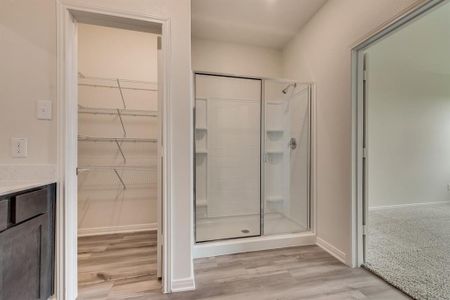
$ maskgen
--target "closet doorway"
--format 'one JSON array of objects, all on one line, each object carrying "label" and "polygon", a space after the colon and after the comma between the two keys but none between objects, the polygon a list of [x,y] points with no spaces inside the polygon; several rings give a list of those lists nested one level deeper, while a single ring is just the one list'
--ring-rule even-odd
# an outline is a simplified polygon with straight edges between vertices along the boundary
[{"label": "closet doorway", "polygon": [[66,41],[65,50],[64,74],[66,98],[63,104],[64,117],[64,152],[66,159],[64,167],[66,186],[64,191],[66,223],[64,257],[71,264],[65,266],[65,292],[67,298],[90,299],[147,297],[169,291],[167,285],[167,249],[163,246],[167,231],[165,179],[167,162],[162,142],[167,134],[165,123],[167,108],[165,70],[167,63],[163,51],[167,45],[166,29],[164,21],[145,21],[115,14],[109,15],[72,9],[67,9],[65,28]]},{"label": "closet doorway", "polygon": [[111,298],[123,294],[138,294],[160,290],[157,255],[157,233],[158,229],[157,210],[160,193],[161,170],[159,156],[160,126],[158,95],[158,33],[79,23],[78,28],[78,276],[79,298],[87,297],[95,290]]}]

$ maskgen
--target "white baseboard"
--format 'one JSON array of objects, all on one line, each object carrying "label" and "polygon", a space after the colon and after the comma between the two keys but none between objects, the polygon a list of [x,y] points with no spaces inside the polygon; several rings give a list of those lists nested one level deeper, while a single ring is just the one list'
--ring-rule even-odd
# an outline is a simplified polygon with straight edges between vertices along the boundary
[{"label": "white baseboard", "polygon": [[193,248],[193,254],[194,258],[211,257],[215,256],[249,252],[299,246],[314,245],[316,241],[315,233],[307,232],[306,233],[266,236],[250,238],[236,239],[203,243],[195,244]]},{"label": "white baseboard", "polygon": [[371,211],[387,209],[401,208],[410,207],[420,206],[435,205],[446,204],[450,204],[450,201],[439,201],[437,202],[433,202],[417,203],[403,204],[393,205],[377,206],[369,207],[370,212]]},{"label": "white baseboard", "polygon": [[171,292],[175,293],[177,292],[181,292],[195,290],[195,282],[194,277],[187,277],[189,278],[177,279],[172,280],[171,285]]},{"label": "white baseboard", "polygon": [[316,244],[321,248],[337,259],[341,262],[345,264],[347,264],[346,259],[346,254],[340,250],[335,247],[331,244],[324,240],[318,237],[316,239]]},{"label": "white baseboard", "polygon": [[78,237],[99,235],[112,234],[122,233],[135,232],[157,230],[157,223],[150,223],[148,224],[136,224],[130,225],[112,226],[108,227],[86,228],[78,228]]}]

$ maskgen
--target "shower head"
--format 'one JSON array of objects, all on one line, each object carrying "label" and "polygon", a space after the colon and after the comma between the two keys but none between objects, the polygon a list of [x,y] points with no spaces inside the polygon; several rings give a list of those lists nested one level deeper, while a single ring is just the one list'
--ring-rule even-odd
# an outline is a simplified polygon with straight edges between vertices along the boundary
[{"label": "shower head", "polygon": [[287,85],[282,91],[283,94],[287,94],[288,91],[291,86],[295,88],[297,85],[297,83],[291,83]]}]

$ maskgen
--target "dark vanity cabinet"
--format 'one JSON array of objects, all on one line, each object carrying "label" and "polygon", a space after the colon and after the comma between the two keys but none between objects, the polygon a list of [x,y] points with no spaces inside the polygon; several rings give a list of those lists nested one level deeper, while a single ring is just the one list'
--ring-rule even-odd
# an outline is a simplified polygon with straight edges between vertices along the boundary
[{"label": "dark vanity cabinet", "polygon": [[45,186],[5,196],[0,196],[0,300],[33,300],[38,299],[46,300],[53,294],[54,288],[55,235],[55,212],[56,184]]}]

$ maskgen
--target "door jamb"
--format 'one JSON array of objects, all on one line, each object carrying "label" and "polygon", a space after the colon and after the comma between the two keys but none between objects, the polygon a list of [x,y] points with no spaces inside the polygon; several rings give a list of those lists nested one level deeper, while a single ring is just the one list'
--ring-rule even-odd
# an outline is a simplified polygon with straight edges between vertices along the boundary
[{"label": "door jamb", "polygon": [[90,4],[71,4],[69,0],[57,0],[57,101],[58,105],[57,116],[57,170],[58,176],[56,242],[56,277],[55,286],[56,299],[64,299],[71,300],[77,298],[77,199],[72,194],[77,188],[76,183],[77,151],[77,99],[75,83],[77,79],[75,50],[76,22],[72,15],[72,11],[78,11],[161,24],[162,28],[163,62],[162,69],[164,73],[163,106],[160,110],[162,121],[164,147],[161,150],[164,156],[162,170],[164,176],[162,190],[163,195],[162,206],[162,214],[164,219],[162,224],[164,249],[162,265],[163,271],[162,283],[164,293],[171,293],[171,238],[172,234],[171,217],[171,194],[170,190],[171,166],[170,155],[171,151],[170,102],[170,79],[169,74],[171,46],[170,25],[170,18],[163,16],[156,16],[140,12],[118,9]]},{"label": "door jamb", "polygon": [[363,80],[364,76],[363,65],[363,53],[367,48],[413,21],[439,6],[449,2],[449,0],[420,0],[404,11],[392,20],[358,43],[353,47],[351,52],[352,58],[352,249],[352,267],[359,267],[364,263],[363,230],[363,215],[364,211],[363,202],[363,189],[364,185],[363,178],[363,167],[364,151],[363,146],[364,130],[363,125],[364,117],[363,102],[364,98],[363,89]]}]

